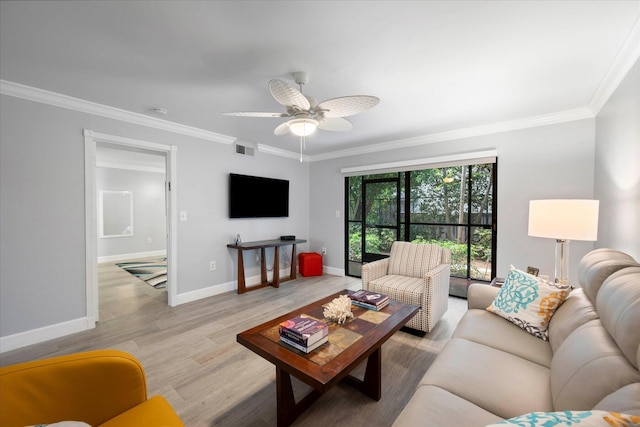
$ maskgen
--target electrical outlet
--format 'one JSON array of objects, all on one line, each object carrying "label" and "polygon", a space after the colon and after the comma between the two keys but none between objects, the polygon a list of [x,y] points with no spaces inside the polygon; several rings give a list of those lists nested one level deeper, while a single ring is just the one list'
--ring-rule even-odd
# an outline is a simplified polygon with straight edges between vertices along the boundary
[{"label": "electrical outlet", "polygon": [[325,255],[326,255],[327,252],[325,247],[323,247],[321,251],[322,254]]},{"label": "electrical outlet", "polygon": [[217,267],[216,262],[217,261],[210,261],[210,271],[215,271]]},{"label": "electrical outlet", "polygon": [[179,218],[181,222],[186,222],[187,220],[187,212],[185,211],[180,211],[179,214]]},{"label": "electrical outlet", "polygon": [[147,242],[148,244],[152,244],[152,238],[149,237],[147,240]]}]

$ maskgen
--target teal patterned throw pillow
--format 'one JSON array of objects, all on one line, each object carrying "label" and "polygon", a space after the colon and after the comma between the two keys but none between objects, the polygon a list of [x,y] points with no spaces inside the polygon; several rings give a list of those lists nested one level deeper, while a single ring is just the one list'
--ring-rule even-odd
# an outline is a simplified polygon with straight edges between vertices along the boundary
[{"label": "teal patterned throw pillow", "polygon": [[570,426],[581,427],[635,427],[640,426],[640,417],[636,416],[597,410],[591,411],[573,411],[551,412],[533,412],[486,426],[488,427],[506,427],[510,426],[525,427],[566,427]]},{"label": "teal patterned throw pillow", "polygon": [[512,265],[504,284],[494,300],[487,310],[508,320],[533,335],[544,340],[548,340],[548,324],[556,309],[562,304],[569,294],[570,287],[552,283],[517,269]]}]

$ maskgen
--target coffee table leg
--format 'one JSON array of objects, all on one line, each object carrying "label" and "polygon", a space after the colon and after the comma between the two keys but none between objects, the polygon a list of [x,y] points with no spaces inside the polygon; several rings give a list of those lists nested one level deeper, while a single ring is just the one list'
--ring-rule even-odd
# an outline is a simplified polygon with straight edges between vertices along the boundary
[{"label": "coffee table leg", "polygon": [[312,405],[322,394],[322,393],[314,389],[296,404],[290,377],[288,373],[276,366],[277,407],[277,427],[289,427],[298,417],[302,413]]},{"label": "coffee table leg", "polygon": [[277,427],[285,427],[291,425],[297,416],[296,411],[296,406],[290,377],[288,373],[276,366],[277,407]]},{"label": "coffee table leg", "polygon": [[381,399],[381,347],[379,347],[368,359],[363,382],[365,389],[365,393],[377,401]]},{"label": "coffee table leg", "polygon": [[368,396],[377,401],[381,399],[381,346],[371,354],[367,360],[367,364],[363,381],[350,375],[344,378],[344,382],[356,388]]}]

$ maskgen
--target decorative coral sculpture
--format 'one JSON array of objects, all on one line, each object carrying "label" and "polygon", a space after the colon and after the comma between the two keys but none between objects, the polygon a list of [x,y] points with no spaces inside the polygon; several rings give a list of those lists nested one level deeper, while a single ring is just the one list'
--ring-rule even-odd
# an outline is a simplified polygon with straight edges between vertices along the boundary
[{"label": "decorative coral sculpture", "polygon": [[325,306],[323,313],[324,317],[329,320],[341,324],[354,317],[353,313],[351,311],[351,300],[345,295],[340,295]]}]

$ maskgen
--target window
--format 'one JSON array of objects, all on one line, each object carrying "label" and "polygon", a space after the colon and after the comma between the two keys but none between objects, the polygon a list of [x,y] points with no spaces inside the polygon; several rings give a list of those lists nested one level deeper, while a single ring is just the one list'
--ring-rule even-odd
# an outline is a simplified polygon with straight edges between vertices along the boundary
[{"label": "window", "polygon": [[496,162],[456,166],[449,166],[412,171],[345,177],[345,186],[347,219],[346,234],[346,269],[348,275],[361,277],[361,264],[388,256],[392,242],[396,240],[436,243],[452,250],[451,274],[454,278],[489,281],[494,277],[496,237]]}]

